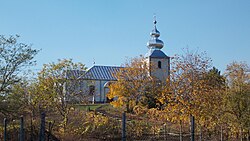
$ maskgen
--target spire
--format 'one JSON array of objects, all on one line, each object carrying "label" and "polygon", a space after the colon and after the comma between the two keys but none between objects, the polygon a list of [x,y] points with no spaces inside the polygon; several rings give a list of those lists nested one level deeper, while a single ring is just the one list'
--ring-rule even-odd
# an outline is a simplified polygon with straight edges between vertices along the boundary
[{"label": "spire", "polygon": [[164,45],[163,41],[162,41],[159,39],[157,38],[160,36],[160,32],[157,30],[156,26],[157,22],[156,20],[156,16],[154,16],[154,22],[153,20],[154,27],[150,34],[151,35],[151,39],[147,42],[147,47],[150,49],[162,49]]}]

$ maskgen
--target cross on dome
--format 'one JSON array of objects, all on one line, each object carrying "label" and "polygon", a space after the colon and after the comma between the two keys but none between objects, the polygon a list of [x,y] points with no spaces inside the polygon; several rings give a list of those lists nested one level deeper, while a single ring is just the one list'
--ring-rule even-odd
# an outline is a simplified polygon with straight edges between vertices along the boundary
[{"label": "cross on dome", "polygon": [[162,41],[159,39],[157,38],[160,36],[160,32],[157,30],[156,25],[157,21],[156,20],[156,16],[154,16],[154,22],[153,20],[154,26],[154,27],[152,31],[150,33],[151,37],[149,41],[147,43],[147,47],[150,49],[162,49],[164,45],[163,41]]}]

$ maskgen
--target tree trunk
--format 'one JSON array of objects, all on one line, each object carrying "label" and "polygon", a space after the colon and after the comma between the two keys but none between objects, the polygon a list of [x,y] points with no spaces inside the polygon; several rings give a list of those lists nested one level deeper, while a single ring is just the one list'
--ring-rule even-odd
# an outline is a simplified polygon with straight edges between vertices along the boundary
[{"label": "tree trunk", "polygon": [[66,116],[65,114],[63,121],[63,133],[64,131],[63,135],[64,134],[67,128],[68,118],[67,114]]}]

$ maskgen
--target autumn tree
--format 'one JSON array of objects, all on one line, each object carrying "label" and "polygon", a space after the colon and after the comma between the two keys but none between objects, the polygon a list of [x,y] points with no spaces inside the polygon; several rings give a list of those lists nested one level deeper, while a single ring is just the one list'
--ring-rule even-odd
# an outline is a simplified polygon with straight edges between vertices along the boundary
[{"label": "autumn tree", "polygon": [[[200,135],[202,135],[207,140],[209,140],[211,134],[209,133],[213,133],[215,135],[216,132],[220,132],[222,137],[223,135],[223,130],[226,126],[226,121],[224,120],[226,108],[225,110],[225,91],[226,87],[225,78],[217,68],[214,67],[208,71],[205,75],[204,77],[205,83],[204,83],[206,90],[206,92],[201,95],[200,98],[203,101],[200,103],[199,116]],[[202,134],[203,130],[206,131],[206,132],[208,136],[204,136],[205,134],[206,133]]]},{"label": "autumn tree", "polygon": [[82,86],[83,85],[81,79],[84,74],[84,70],[86,69],[85,65],[79,63],[75,63],[70,60],[64,59],[57,62],[58,63],[53,63],[45,64],[41,70],[38,75],[38,82],[34,86],[34,95],[32,95],[32,105],[34,105],[40,110],[44,111],[48,113],[58,113],[62,118],[62,122],[61,125],[64,132],[66,128],[68,123],[68,116],[70,111],[72,99],[86,94]]},{"label": "autumn tree", "polygon": [[250,76],[250,70],[249,65],[243,62],[234,62],[228,65],[225,73],[227,80],[228,87],[227,92],[227,104],[228,112],[230,113],[230,117],[232,125],[231,124],[233,130],[236,131],[238,130],[242,141],[243,136],[243,132],[249,131],[250,127]]},{"label": "autumn tree", "polygon": [[209,113],[212,108],[211,105],[213,105],[220,100],[213,98],[215,96],[213,92],[212,80],[217,81],[214,77],[213,79],[212,70],[210,73],[209,70],[211,69],[212,63],[211,59],[207,56],[205,52],[194,52],[187,49],[184,54],[180,55],[175,55],[171,60],[171,70],[170,77],[162,95],[160,98],[161,102],[165,103],[165,110],[167,114],[167,119],[173,122],[180,123],[181,128],[183,123],[189,121],[189,116],[191,115],[195,117],[198,124],[203,126],[206,123],[210,123],[206,120],[211,119],[205,116],[211,115]]},{"label": "autumn tree", "polygon": [[146,106],[147,108],[151,108],[156,107],[159,103],[157,100],[157,95],[160,94],[159,90],[161,90],[161,83],[151,76],[149,74],[149,68],[150,68],[143,57],[138,57],[140,58],[134,58],[129,61],[130,62],[125,63],[124,67],[119,70],[116,74],[114,74],[117,79],[117,81],[111,84],[109,88],[110,90],[108,95],[107,95],[110,99],[114,98],[117,99],[110,103],[117,107],[126,107],[126,111],[129,112],[133,112],[133,107],[137,105]]}]

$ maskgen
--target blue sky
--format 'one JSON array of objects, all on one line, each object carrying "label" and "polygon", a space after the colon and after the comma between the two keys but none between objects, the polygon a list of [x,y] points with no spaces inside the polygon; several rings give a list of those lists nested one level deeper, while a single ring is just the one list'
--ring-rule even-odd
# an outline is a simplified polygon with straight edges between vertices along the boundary
[{"label": "blue sky", "polygon": [[119,65],[125,62],[127,58],[136,57],[147,52],[146,44],[150,37],[149,34],[153,27],[153,14],[155,13],[158,21],[157,26],[161,34],[160,39],[164,41],[165,45],[163,50],[167,55],[172,56],[179,53],[183,53],[182,49],[188,46],[190,50],[206,51],[208,55],[213,61],[213,65],[223,71],[230,62],[234,61],[245,61],[250,64],[250,0],[209,0],[205,1],[195,0],[113,0],[39,0],[0,0],[0,34],[7,35],[12,35],[19,34],[21,37],[20,41],[28,44],[32,44],[34,48],[42,49],[36,58],[38,64],[32,69],[37,70],[42,69],[42,64],[56,61],[63,58],[71,58],[76,62],[81,62],[90,67],[92,67],[94,59],[97,65]]}]

